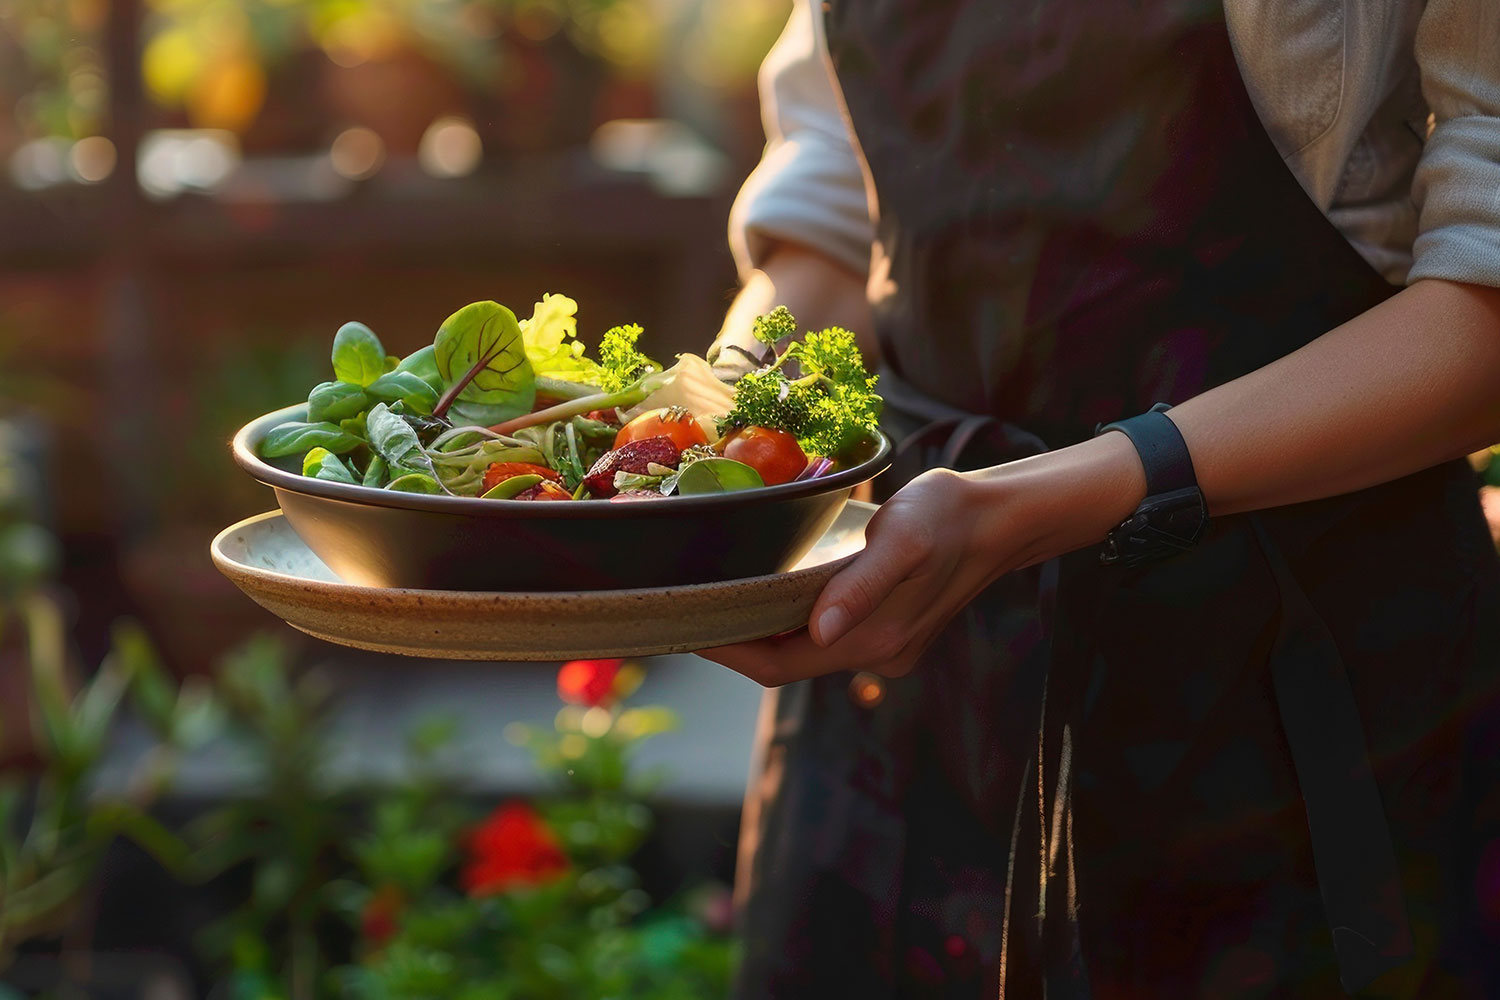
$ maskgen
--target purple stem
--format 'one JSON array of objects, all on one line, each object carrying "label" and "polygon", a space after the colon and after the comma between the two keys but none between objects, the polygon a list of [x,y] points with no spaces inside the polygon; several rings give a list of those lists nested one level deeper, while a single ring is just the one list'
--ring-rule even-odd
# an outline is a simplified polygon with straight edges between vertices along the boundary
[{"label": "purple stem", "polygon": [[824,475],[832,469],[835,463],[827,457],[817,457],[811,461],[808,465],[793,481],[800,481],[818,478]]}]

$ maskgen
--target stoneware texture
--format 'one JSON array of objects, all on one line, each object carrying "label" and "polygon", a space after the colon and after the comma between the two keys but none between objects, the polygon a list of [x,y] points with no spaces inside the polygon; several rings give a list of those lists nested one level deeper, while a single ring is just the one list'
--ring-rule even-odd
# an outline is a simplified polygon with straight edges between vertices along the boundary
[{"label": "stoneware texture", "polygon": [[259,443],[274,426],[305,416],[305,405],[276,411],[249,423],[234,437],[234,459],[248,473],[271,487],[294,532],[343,580],[368,586],[522,592],[596,590],[672,586],[769,575],[794,567],[834,522],[854,487],[876,476],[889,465],[890,444],[882,434],[871,440],[856,465],[817,479],[740,492],[638,501],[533,502],[409,494],[307,478],[293,465],[300,457],[269,462],[258,457]]},{"label": "stoneware texture", "polygon": [[655,588],[558,592],[488,592],[375,587],[343,582],[305,545],[280,511],[265,513],[226,528],[212,542],[212,557],[217,567],[256,602],[300,630],[327,641],[359,648],[421,657],[475,660],[543,660],[678,653],[777,634],[804,626],[814,601],[825,582],[863,547],[864,529],[877,507],[850,500],[793,571],[736,580]]}]

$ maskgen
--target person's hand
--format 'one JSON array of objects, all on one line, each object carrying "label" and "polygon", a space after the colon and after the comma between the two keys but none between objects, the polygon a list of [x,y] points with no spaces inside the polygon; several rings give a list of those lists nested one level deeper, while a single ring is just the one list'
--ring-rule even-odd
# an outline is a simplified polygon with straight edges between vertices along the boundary
[{"label": "person's hand", "polygon": [[862,670],[894,678],[908,672],[950,619],[1002,574],[1095,541],[1133,509],[1144,494],[1144,478],[1132,445],[1121,434],[1111,434],[1059,452],[974,473],[937,470],[920,475],[883,505],[868,524],[865,550],[830,580],[813,607],[807,629],[772,638],[703,650],[700,654],[769,687],[842,670]]},{"label": "person's hand", "polygon": [[1027,532],[1016,525],[1008,532],[1003,526],[1011,512],[977,480],[948,470],[934,470],[915,479],[878,510],[867,527],[865,550],[830,580],[814,605],[808,629],[764,640],[710,649],[701,654],[770,687],[842,669],[858,669],[890,677],[906,674],[948,621],[1002,572],[1012,568],[1014,541]]}]

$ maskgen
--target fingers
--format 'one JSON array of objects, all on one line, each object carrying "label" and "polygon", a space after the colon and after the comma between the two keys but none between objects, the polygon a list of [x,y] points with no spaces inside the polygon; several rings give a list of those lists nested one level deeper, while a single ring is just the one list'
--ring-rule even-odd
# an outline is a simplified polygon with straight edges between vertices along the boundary
[{"label": "fingers", "polygon": [[914,667],[920,655],[947,619],[942,598],[935,599],[933,582],[922,577],[901,581],[876,611],[827,648],[817,644],[805,629],[766,639],[701,650],[699,655],[726,666],[768,688],[837,671],[862,670],[890,677],[903,676]]},{"label": "fingers", "polygon": [[729,668],[766,687],[777,687],[790,682],[820,675],[838,669],[828,664],[820,649],[812,643],[804,629],[766,639],[701,650],[698,655]]},{"label": "fingers", "polygon": [[810,630],[815,641],[822,647],[830,647],[853,628],[866,620],[891,594],[900,583],[920,571],[932,556],[933,544],[929,528],[910,506],[885,507],[875,515],[867,529],[866,547],[847,567],[835,575],[823,589],[810,615]]},{"label": "fingers", "polygon": [[700,654],[769,687],[843,670],[863,670],[894,677],[907,673],[956,611],[971,601],[998,572],[990,553],[978,551],[973,530],[975,499],[972,484],[957,474],[936,469],[917,478],[877,512],[867,529],[865,550],[828,582],[812,607],[807,631],[707,650]]}]

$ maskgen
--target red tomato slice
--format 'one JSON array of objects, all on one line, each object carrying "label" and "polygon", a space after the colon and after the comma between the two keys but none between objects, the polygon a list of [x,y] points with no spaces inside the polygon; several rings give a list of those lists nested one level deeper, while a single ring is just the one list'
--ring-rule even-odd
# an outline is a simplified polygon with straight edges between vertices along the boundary
[{"label": "red tomato slice", "polygon": [[619,448],[630,442],[655,437],[668,437],[680,451],[696,445],[707,445],[707,436],[692,414],[682,407],[669,407],[648,411],[638,416],[622,427],[615,437],[614,447]]}]

